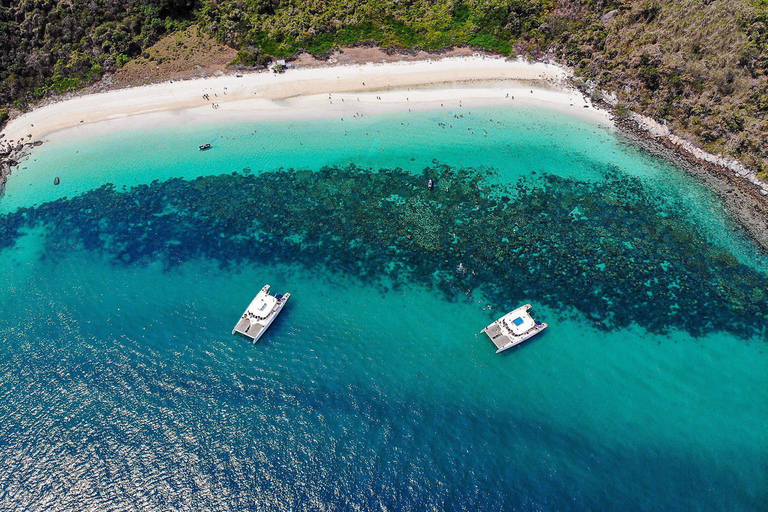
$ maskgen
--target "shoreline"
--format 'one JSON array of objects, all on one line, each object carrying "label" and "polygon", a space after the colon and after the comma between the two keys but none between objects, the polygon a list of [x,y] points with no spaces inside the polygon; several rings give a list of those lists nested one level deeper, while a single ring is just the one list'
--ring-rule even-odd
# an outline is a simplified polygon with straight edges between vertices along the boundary
[{"label": "shoreline", "polygon": [[[83,91],[51,99],[34,109],[11,120],[0,134],[0,195],[12,170],[27,158],[32,146],[42,144],[49,136],[68,137],[131,128],[141,129],[145,126],[176,126],[187,123],[341,116],[354,114],[351,100],[372,108],[371,113],[412,109],[433,108],[441,103],[454,102],[456,107],[469,100],[478,100],[486,104],[514,99],[515,103],[567,110],[576,115],[589,117],[607,126],[613,127],[608,111],[592,108],[592,102],[569,84],[569,71],[558,65],[540,62],[534,63],[477,53],[471,56],[457,52],[436,59],[433,54],[389,56],[387,62],[360,61],[380,54],[368,52],[353,52],[349,62],[343,64],[300,58],[295,67],[282,74],[268,72],[232,73],[220,76],[166,81],[134,87],[119,88],[98,92]],[[92,86],[90,91],[103,89],[105,82]]]},{"label": "shoreline", "polygon": [[85,137],[110,131],[134,128],[182,125],[191,123],[313,118],[351,115],[360,107],[372,113],[430,109],[445,104],[452,107],[506,104],[551,108],[574,116],[585,117],[619,132],[628,140],[656,156],[672,162],[703,182],[718,195],[738,223],[763,251],[768,253],[768,185],[739,163],[707,152],[678,137],[661,124],[639,115],[617,116],[611,104],[593,101],[573,85],[571,71],[559,65],[541,62],[532,63],[483,54],[395,59],[383,63],[355,62],[340,64],[297,62],[297,66],[280,75],[269,72],[234,73],[213,77],[178,80],[57,98],[10,121],[0,137],[0,192],[15,166],[29,156],[29,152],[49,137]]},{"label": "shoreline", "polygon": [[169,108],[88,121],[53,131],[40,138],[44,141],[83,138],[124,130],[139,130],[148,126],[168,128],[207,123],[227,123],[338,118],[346,119],[357,115],[379,115],[412,111],[488,107],[535,107],[554,110],[591,121],[606,128],[616,129],[609,113],[583,102],[576,91],[567,92],[533,80],[492,80],[465,80],[448,83],[420,84],[408,86],[393,86],[365,91],[328,92],[321,94],[287,96],[283,98],[252,98],[224,99],[214,110],[210,107]]},{"label": "shoreline", "polygon": [[746,177],[725,166],[700,159],[691,154],[683,147],[666,137],[660,136],[650,131],[633,117],[614,119],[619,133],[629,142],[656,157],[669,161],[700,182],[715,193],[740,229],[757,244],[764,254],[768,254],[768,199],[763,192],[766,184],[760,187]]},{"label": "shoreline", "polygon": [[[332,100],[329,95],[354,93],[361,101],[410,108],[409,88],[422,88],[414,93],[420,102],[456,101],[470,98],[445,93],[457,85],[495,82],[504,83],[508,92],[519,100],[525,99],[522,93],[526,89],[535,90],[534,101],[567,107],[593,103],[568,84],[568,70],[552,64],[511,61],[498,57],[478,56],[474,57],[449,57],[437,60],[402,61],[380,64],[373,63],[291,69],[284,73],[256,72],[160,83],[78,96],[46,104],[10,121],[3,131],[6,140],[12,143],[41,139],[52,133],[82,125],[166,112],[189,111],[211,119],[227,114],[233,116],[254,112],[287,114],[280,102],[299,99],[303,104],[290,107],[314,110]],[[608,112],[592,110],[588,115],[610,122]],[[506,97],[480,93],[481,99]],[[432,94],[423,94],[424,87],[433,87]]]}]

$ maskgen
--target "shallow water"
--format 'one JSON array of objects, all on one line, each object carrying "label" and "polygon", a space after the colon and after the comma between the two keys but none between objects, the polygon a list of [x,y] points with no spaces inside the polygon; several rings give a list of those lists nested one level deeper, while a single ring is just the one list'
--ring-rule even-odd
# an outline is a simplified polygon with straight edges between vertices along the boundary
[{"label": "shallow water", "polygon": [[[540,110],[455,110],[331,120],[191,127],[165,132],[128,133],[43,145],[10,180],[2,207],[0,335],[6,342],[0,356],[0,475],[3,509],[241,509],[566,510],[757,510],[768,498],[768,359],[761,311],[768,274],[766,259],[730,223],[714,196],[667,164],[651,159],[590,122]],[[552,327],[521,347],[497,356],[478,330],[507,309],[526,302]],[[293,294],[288,306],[258,345],[230,336],[231,325],[263,283]],[[286,212],[271,223],[266,205],[283,204]],[[431,194],[423,188],[425,167],[439,185]],[[511,213],[525,216],[516,230],[506,227]],[[474,277],[455,272],[458,261],[477,272]],[[215,148],[201,154],[195,147],[210,139]],[[387,197],[403,206],[388,209]]]}]

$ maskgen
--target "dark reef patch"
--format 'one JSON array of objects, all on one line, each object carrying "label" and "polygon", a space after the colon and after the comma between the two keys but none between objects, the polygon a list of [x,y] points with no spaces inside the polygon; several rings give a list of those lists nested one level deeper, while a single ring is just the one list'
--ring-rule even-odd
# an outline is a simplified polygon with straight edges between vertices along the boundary
[{"label": "dark reef patch", "polygon": [[[637,180],[608,170],[598,183],[542,174],[508,186],[490,184],[487,178],[494,171],[433,166],[418,176],[399,169],[364,170],[353,166],[312,171],[291,169],[258,174],[215,175],[191,180],[175,179],[143,185],[121,193],[109,184],[71,199],[63,199],[0,217],[0,248],[12,246],[23,228],[43,223],[47,226],[46,257],[78,248],[101,252],[120,265],[145,264],[160,260],[169,268],[194,258],[215,259],[225,266],[249,262],[289,262],[347,273],[367,283],[394,286],[415,282],[440,290],[451,300],[475,288],[502,309],[525,297],[555,308],[574,308],[600,329],[614,329],[635,323],[655,334],[679,328],[697,336],[716,331],[726,331],[746,338],[766,334],[764,312],[768,312],[768,276],[738,262],[731,253],[709,244],[699,229],[678,211],[658,200]],[[435,180],[434,190],[426,190],[427,176]]]}]

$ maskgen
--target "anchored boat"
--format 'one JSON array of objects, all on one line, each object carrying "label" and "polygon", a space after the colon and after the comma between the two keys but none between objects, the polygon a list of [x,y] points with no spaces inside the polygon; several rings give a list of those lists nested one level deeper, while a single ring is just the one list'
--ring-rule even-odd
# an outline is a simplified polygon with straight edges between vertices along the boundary
[{"label": "anchored boat", "polygon": [[199,146],[199,150],[202,151],[206,150],[211,148],[213,146],[209,143],[205,143],[205,144]]},{"label": "anchored boat", "polygon": [[515,346],[536,335],[546,328],[548,324],[537,321],[530,315],[529,311],[532,307],[529,303],[505,315],[482,330],[491,340],[497,348],[496,354]]},{"label": "anchored boat", "polygon": [[270,285],[266,284],[256,296],[247,308],[234,328],[232,334],[238,333],[243,335],[252,339],[254,343],[258,341],[280,312],[290,296],[290,293],[274,295],[269,294]]}]

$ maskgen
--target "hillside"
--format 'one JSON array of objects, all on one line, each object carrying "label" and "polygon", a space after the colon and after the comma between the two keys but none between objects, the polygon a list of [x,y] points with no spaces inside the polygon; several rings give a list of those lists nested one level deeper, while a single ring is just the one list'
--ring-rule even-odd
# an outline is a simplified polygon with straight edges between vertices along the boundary
[{"label": "hillside", "polygon": [[[179,32],[194,24],[222,44],[238,51],[232,63],[242,66],[264,66],[273,57],[290,57],[304,51],[321,56],[340,46],[376,45],[391,49],[416,48],[438,51],[451,46],[472,46],[507,55],[551,56],[574,67],[587,88],[615,94],[619,111],[634,110],[666,122],[677,132],[712,151],[734,156],[768,178],[768,84],[765,77],[768,66],[768,2],[753,0],[576,0],[391,0],[38,0],[0,1],[0,106],[20,108],[47,96],[83,86],[135,60],[155,64],[151,47],[165,36]],[[218,59],[229,52],[216,48]],[[0,109],[0,124],[8,114]]]},{"label": "hillside", "polygon": [[[711,151],[734,156],[747,165],[760,171],[763,178],[768,177],[768,105],[766,8],[744,1],[659,0],[628,3],[616,9],[596,11],[585,3],[570,9],[559,9],[553,17],[561,25],[554,42],[563,59],[574,66],[582,77],[595,80],[600,88],[615,93],[623,108],[641,112],[667,124],[675,131]],[[578,27],[573,19],[583,20]]]}]

